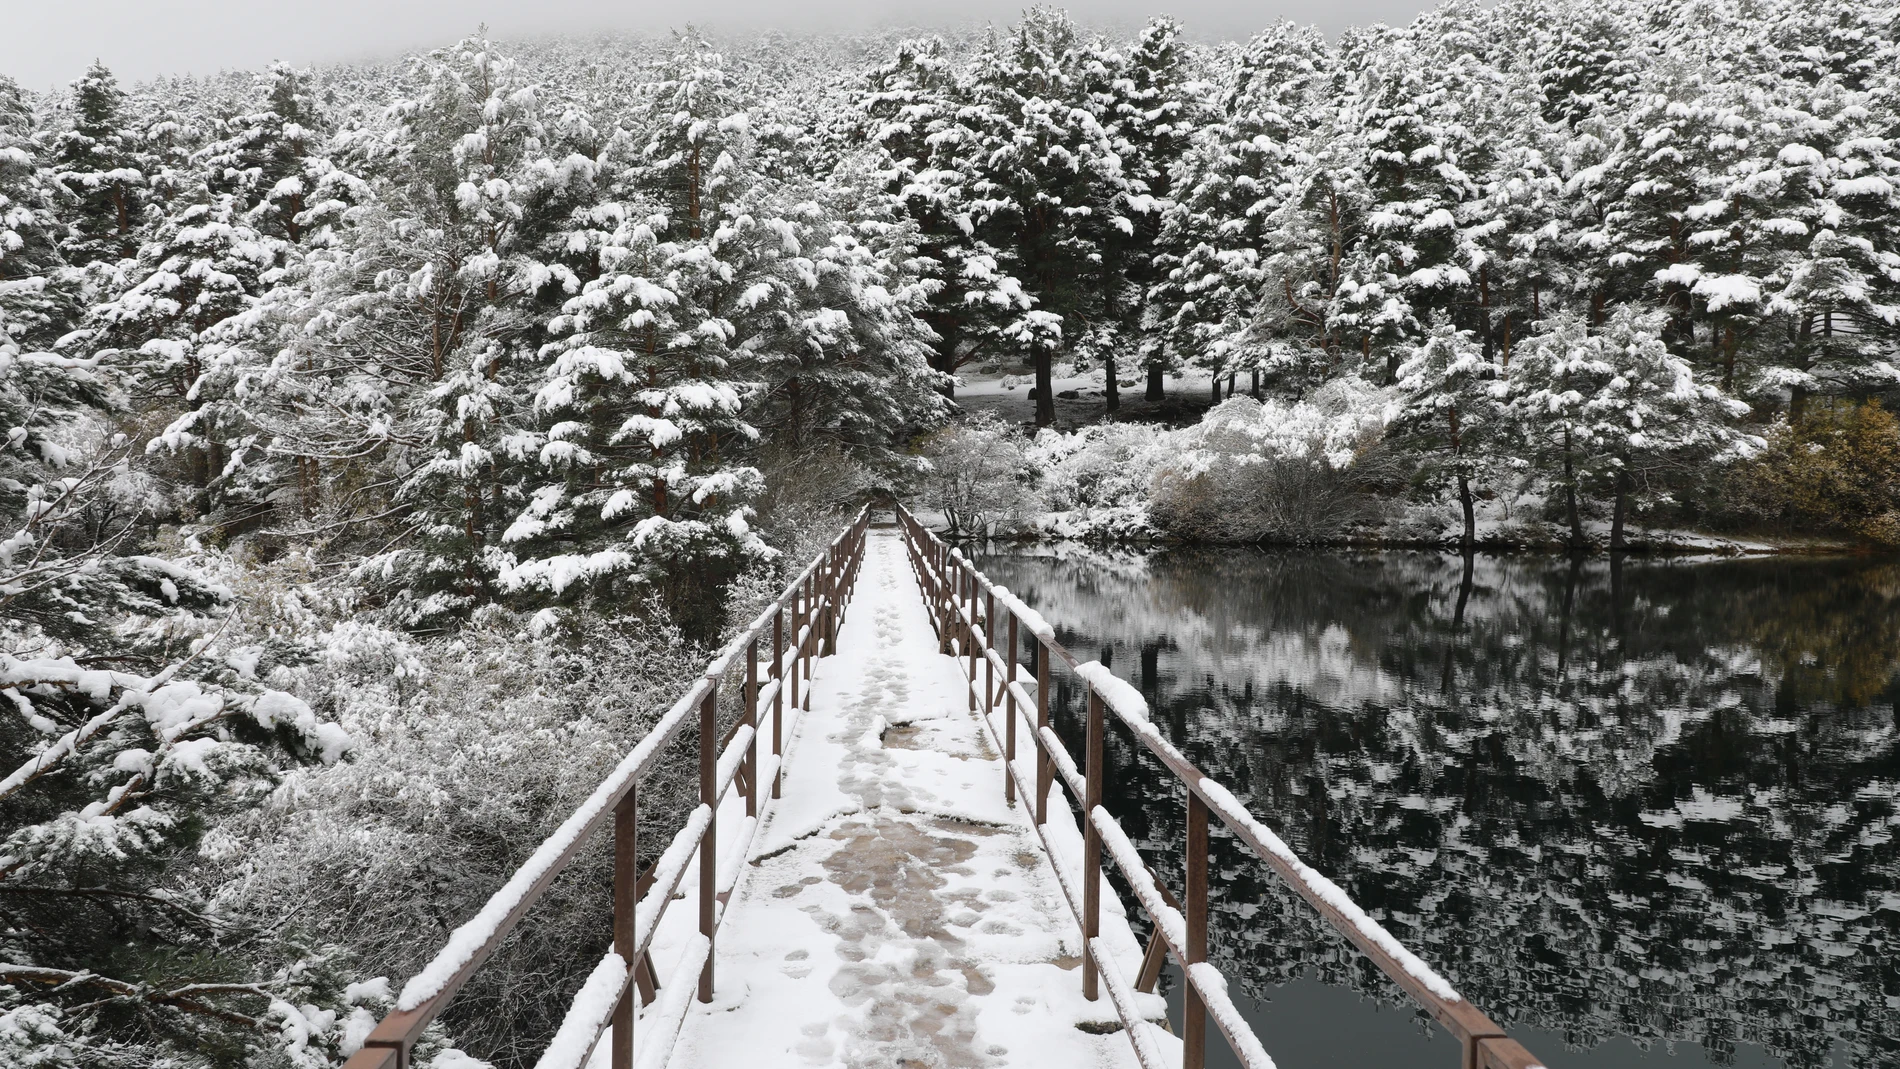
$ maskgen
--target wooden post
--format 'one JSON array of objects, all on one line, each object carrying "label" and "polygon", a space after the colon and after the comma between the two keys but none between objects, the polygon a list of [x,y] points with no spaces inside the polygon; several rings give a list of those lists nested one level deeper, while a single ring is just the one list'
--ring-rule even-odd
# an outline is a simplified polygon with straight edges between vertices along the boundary
[{"label": "wooden post", "polygon": [[1018,620],[1013,610],[1009,615],[1007,637],[1008,645],[1004,691],[1007,722],[1005,737],[1005,770],[1004,781],[1006,802],[1014,805],[1016,791],[1013,771],[1016,755],[1018,710],[1015,695],[1011,687],[1015,680],[1019,647],[1018,642]]},{"label": "wooden post", "polygon": [[[1085,755],[1085,798],[1083,816],[1085,836],[1083,866],[1083,919],[1085,944],[1100,934],[1101,839],[1092,818],[1093,810],[1101,804],[1103,775],[1103,741],[1105,705],[1101,696],[1091,688],[1088,703]],[[1091,1002],[1099,998],[1097,969],[1093,956],[1085,947],[1083,965],[1084,997]]]},{"label": "wooden post", "polygon": [[[636,934],[635,916],[637,905],[636,822],[636,790],[631,786],[615,810],[613,888],[614,901],[613,938],[616,950],[632,969],[637,965],[634,949]],[[612,1015],[611,1069],[632,1069],[635,1001],[638,997],[637,986],[630,983],[622,993]]]},{"label": "wooden post", "polygon": [[1037,679],[1037,708],[1036,725],[1039,744],[1035,747],[1037,772],[1037,797],[1035,801],[1035,820],[1039,826],[1047,821],[1047,803],[1052,784],[1053,765],[1048,755],[1044,753],[1040,742],[1042,729],[1049,725],[1050,681],[1050,652],[1043,640],[1039,637],[1035,647],[1035,663]]},{"label": "wooden post", "polygon": [[[1208,917],[1209,809],[1198,793],[1190,787],[1188,794],[1185,892],[1186,944],[1183,948],[1189,966],[1206,960],[1206,933]],[[1197,990],[1190,983],[1185,985],[1183,1027],[1184,1069],[1204,1069],[1206,1054],[1206,1007]]]},{"label": "wooden post", "polygon": [[[784,701],[783,642],[784,606],[775,607],[773,619],[773,644],[774,660],[771,677],[780,684],[774,691],[773,712],[772,752],[776,756],[782,756],[782,728]],[[770,795],[775,799],[780,797],[783,770],[781,761],[775,773]]]},{"label": "wooden post", "polygon": [[715,681],[701,705],[700,728],[700,801],[713,809],[713,816],[699,845],[700,855],[699,918],[701,934],[708,940],[708,953],[698,984],[698,1000],[705,1004],[713,998],[714,964],[712,945],[715,934],[715,903],[718,863],[717,848],[716,775],[718,731],[717,720],[717,682]]},{"label": "wooden post", "polygon": [[758,815],[758,698],[759,682],[757,668],[757,640],[756,635],[746,646],[747,660],[744,689],[744,710],[745,722],[754,729],[745,760],[746,794],[746,815],[753,818]]}]

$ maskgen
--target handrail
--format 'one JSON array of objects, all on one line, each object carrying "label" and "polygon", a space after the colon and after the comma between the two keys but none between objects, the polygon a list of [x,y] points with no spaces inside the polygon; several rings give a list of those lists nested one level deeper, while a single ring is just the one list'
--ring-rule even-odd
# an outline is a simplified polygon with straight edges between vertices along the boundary
[{"label": "handrail", "polygon": [[[837,631],[862,565],[869,509],[864,507],[760,615],[721,648],[701,675],[590,795],[468,922],[456,929],[434,959],[405,984],[394,1010],[377,1023],[343,1069],[410,1069],[413,1045],[597,831],[612,822],[614,847],[613,944],[583,984],[537,1069],[580,1069],[609,1026],[613,1027],[612,1069],[632,1069],[634,1000],[649,1001],[655,978],[647,951],[670,901],[695,856],[699,859],[699,931],[680,966],[659,985],[663,1021],[683,1015],[690,999],[678,993],[696,978],[699,1002],[712,1000],[713,949],[728,883],[737,880],[738,866],[720,866],[718,807],[735,785],[745,796],[745,818],[734,844],[743,852],[760,815],[761,708],[771,705],[770,799],[779,797],[784,708],[809,710],[812,660],[835,652]],[[699,805],[643,879],[636,875],[637,788],[696,711],[699,718]],[[717,735],[721,683],[743,657],[740,719],[723,738]],[[679,1030],[676,1019],[659,1033],[667,1049]],[[770,643],[770,661],[759,660],[760,641]],[[758,674],[763,662],[769,674],[763,685]]]},{"label": "handrail", "polygon": [[[1035,745],[1035,822],[1040,834],[1051,788],[1057,782],[1079,806],[1084,842],[1081,904],[1073,900],[1073,880],[1051,850],[1051,860],[1084,936],[1083,982],[1085,998],[1096,1000],[1100,975],[1145,1068],[1154,1052],[1144,1042],[1120,973],[1100,950],[1098,897],[1104,846],[1156,927],[1134,991],[1153,991],[1163,949],[1180,963],[1185,977],[1183,1069],[1203,1069],[1208,1013],[1243,1065],[1267,1069],[1273,1064],[1231,1002],[1225,980],[1207,960],[1209,817],[1216,818],[1340,933],[1459,1041],[1464,1069],[1536,1069],[1537,1060],[1359,907],[1338,886],[1306,864],[1223,786],[1205,775],[1155,729],[1141,694],[1098,662],[1081,662],[1055,638],[1054,631],[1040,615],[991,580],[899,505],[897,514],[942,647],[964,664],[972,711],[982,702],[982,721],[995,740],[994,713],[1003,705],[1006,800],[1028,790],[1016,768],[1017,721],[1023,720]],[[1109,710],[1188,789],[1184,909],[1139,855],[1101,802],[1104,721]],[[1050,666],[1053,661],[1079,679],[1089,693],[1084,756],[1080,770],[1049,723]],[[1016,680],[1019,627],[1036,637],[1034,715],[1030,722],[1030,693]],[[1007,654],[999,657],[991,633],[1007,626]]]}]

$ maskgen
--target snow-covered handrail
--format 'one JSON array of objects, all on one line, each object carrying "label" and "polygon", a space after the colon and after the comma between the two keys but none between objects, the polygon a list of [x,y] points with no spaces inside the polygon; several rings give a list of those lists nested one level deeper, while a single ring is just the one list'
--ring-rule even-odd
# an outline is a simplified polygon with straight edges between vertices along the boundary
[{"label": "snow-covered handrail", "polygon": [[[402,989],[395,1009],[376,1025],[344,1069],[409,1069],[412,1046],[595,833],[612,824],[614,844],[614,903],[612,945],[580,989],[541,1064],[548,1069],[576,1069],[611,1028],[613,1069],[632,1069],[632,1018],[636,975],[650,976],[647,947],[694,857],[699,858],[700,933],[687,958],[665,982],[663,1019],[678,1019],[696,986],[702,1002],[710,998],[721,877],[733,875],[720,868],[720,803],[736,785],[744,796],[744,821],[726,832],[741,849],[756,821],[760,804],[762,721],[769,705],[771,754],[765,761],[774,798],[782,743],[783,691],[798,708],[800,679],[809,680],[813,659],[831,652],[863,558],[868,509],[863,509],[757,618],[725,643],[690,687],[583,802]],[[637,788],[697,713],[700,802],[647,878],[638,878],[634,861]],[[664,1029],[644,1037],[642,1055],[659,1065],[668,1055],[654,1046],[674,1033]],[[721,694],[736,696],[726,704],[737,721],[727,739],[718,739]],[[737,687],[727,681],[736,665],[742,670]],[[769,646],[770,658],[759,658],[761,641]]]},{"label": "snow-covered handrail", "polygon": [[[973,703],[981,703],[985,724],[997,703],[1007,697],[1009,725],[1005,762],[1014,765],[1015,717],[1031,715],[1028,691],[1015,681],[1016,649],[999,658],[989,637],[1010,622],[1035,636],[1037,681],[1030,735],[1036,746],[1038,824],[1051,785],[1058,778],[1082,809],[1087,847],[1080,882],[1089,889],[1098,878],[1101,847],[1128,845],[1113,852],[1158,928],[1136,990],[1150,990],[1164,948],[1180,961],[1189,980],[1187,1056],[1190,1067],[1199,1067],[1200,1018],[1208,1011],[1245,1065],[1272,1065],[1224,995],[1225,984],[1205,958],[1207,902],[1207,824],[1217,819],[1311,906],[1332,929],[1353,944],[1460,1042],[1467,1065],[1504,1069],[1541,1069],[1535,1058],[1364,911],[1339,886],[1309,866],[1225,787],[1203,774],[1153,726],[1141,692],[1097,662],[1081,662],[1056,639],[1053,626],[1014,595],[985,576],[959,551],[948,546],[900,506],[898,514],[917,574],[946,650],[954,649],[968,679]],[[1141,892],[1148,882],[1165,891],[1100,804],[1103,721],[1112,713],[1187,789],[1189,800],[1188,892],[1185,912]],[[1090,697],[1084,760],[1079,769],[1048,722],[1050,666],[1061,665],[1086,686]],[[1096,998],[1096,961],[1084,955],[1084,993]],[[1084,917],[1085,938],[1094,938],[1093,917]],[[978,664],[987,665],[988,680],[979,679]],[[1184,927],[1172,932],[1169,917]]]}]

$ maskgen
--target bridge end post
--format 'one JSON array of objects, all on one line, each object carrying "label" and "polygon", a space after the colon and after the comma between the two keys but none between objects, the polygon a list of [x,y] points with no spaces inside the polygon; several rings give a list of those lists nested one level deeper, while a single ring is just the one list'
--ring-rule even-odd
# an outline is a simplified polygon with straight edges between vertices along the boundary
[{"label": "bridge end post", "polygon": [[[630,787],[615,810],[613,837],[613,894],[614,898],[613,937],[615,948],[628,962],[631,970],[636,964],[633,953],[636,936],[635,916],[638,898],[636,852],[636,787]],[[634,1007],[638,986],[630,982],[624,988],[611,1017],[611,1069],[633,1069]]]},{"label": "bridge end post", "polygon": [[716,934],[715,911],[718,876],[717,815],[718,799],[716,777],[718,731],[718,683],[714,680],[701,704],[699,769],[701,803],[712,809],[713,815],[700,842],[699,903],[699,928],[707,943],[707,955],[698,982],[698,1000],[703,1003],[711,1002],[713,997],[714,965],[713,943]]},{"label": "bridge end post", "polygon": [[[784,608],[782,604],[774,608],[772,646],[774,654],[771,676],[779,685],[773,692],[772,715],[773,720],[772,753],[776,756],[782,756],[782,726],[784,702],[783,626]],[[780,798],[783,774],[782,759],[776,769],[771,789],[771,798]]]},{"label": "bridge end post", "polygon": [[1100,694],[1091,687],[1088,702],[1085,762],[1085,800],[1082,819],[1085,835],[1083,869],[1084,944],[1083,965],[1084,997],[1091,1002],[1099,998],[1098,966],[1087,944],[1100,935],[1101,879],[1101,836],[1092,817],[1095,808],[1101,804],[1103,781],[1103,736],[1105,725],[1105,703]]},{"label": "bridge end post", "polygon": [[[1187,959],[1184,966],[1206,961],[1209,888],[1209,808],[1190,783],[1188,793],[1185,857],[1186,866],[1185,909],[1186,945],[1183,949]],[[1206,1004],[1197,988],[1190,982],[1184,985],[1183,1027],[1184,1069],[1204,1069],[1206,1054]]]},{"label": "bridge end post", "polygon": [[1013,805],[1016,801],[1016,791],[1014,771],[1017,747],[1017,729],[1018,709],[1014,692],[1010,689],[1015,681],[1019,646],[1018,620],[1013,610],[1009,615],[1007,632],[1008,652],[1004,690],[1006,714],[1004,787],[1006,802]]}]

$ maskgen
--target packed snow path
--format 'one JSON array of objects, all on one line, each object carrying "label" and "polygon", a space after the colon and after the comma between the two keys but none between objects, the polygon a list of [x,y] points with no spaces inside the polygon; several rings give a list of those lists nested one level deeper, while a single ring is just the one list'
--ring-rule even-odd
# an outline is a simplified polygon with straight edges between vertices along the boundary
[{"label": "packed snow path", "polygon": [[[1026,810],[1003,802],[1001,757],[988,742],[955,659],[941,654],[900,537],[891,529],[872,529],[855,599],[838,638],[836,654],[817,661],[810,706],[787,745],[783,796],[769,808],[718,936],[715,1000],[692,1006],[669,1064],[677,1069],[771,1069],[775,1067],[1083,1067],[1135,1064],[1109,999],[1088,1003],[1080,991],[1081,939]],[[1140,951],[1111,896],[1105,896],[1103,934],[1132,971]],[[1064,806],[1058,831],[1080,843]]]}]

